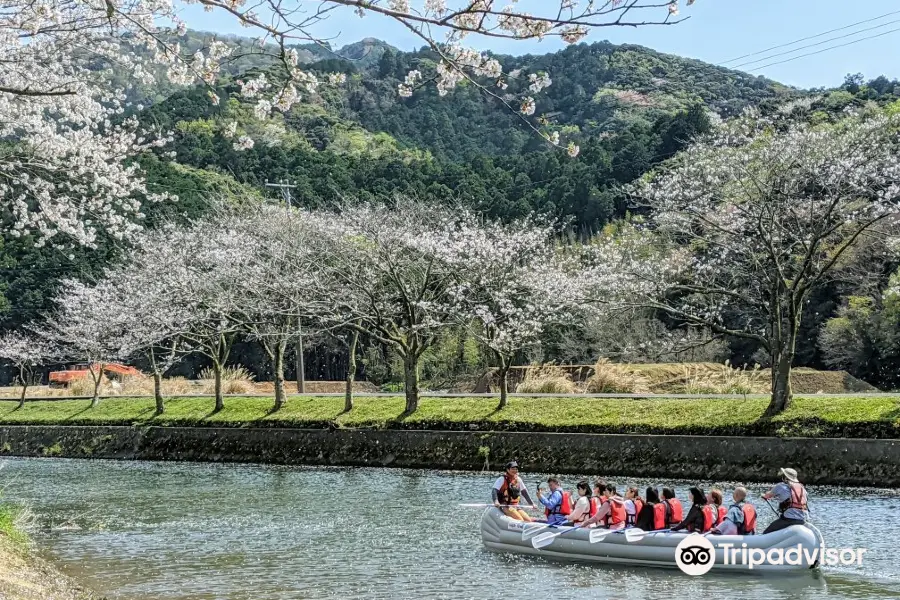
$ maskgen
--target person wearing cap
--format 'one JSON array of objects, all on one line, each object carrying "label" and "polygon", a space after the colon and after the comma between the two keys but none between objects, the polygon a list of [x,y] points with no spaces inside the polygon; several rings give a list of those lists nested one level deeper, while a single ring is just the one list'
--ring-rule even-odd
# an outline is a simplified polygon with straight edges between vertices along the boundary
[{"label": "person wearing cap", "polygon": [[505,471],[496,481],[492,489],[492,500],[495,506],[499,508],[509,517],[517,520],[529,522],[534,521],[527,513],[517,507],[522,497],[533,507],[534,504],[522,479],[518,473],[518,465],[516,461],[511,461],[506,464]]},{"label": "person wearing cap", "polygon": [[761,497],[767,501],[772,498],[778,499],[779,505],[780,517],[771,523],[763,533],[768,533],[784,529],[793,525],[804,525],[808,515],[808,498],[806,489],[798,480],[797,471],[791,468],[782,468],[778,471],[783,481]]}]

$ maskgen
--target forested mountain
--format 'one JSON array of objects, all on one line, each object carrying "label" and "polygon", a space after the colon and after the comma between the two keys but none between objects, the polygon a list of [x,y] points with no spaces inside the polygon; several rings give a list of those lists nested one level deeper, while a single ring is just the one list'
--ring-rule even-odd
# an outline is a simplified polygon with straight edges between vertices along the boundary
[{"label": "forested mountain", "polygon": [[[579,144],[582,152],[574,159],[543,141],[514,114],[470,84],[462,84],[443,98],[429,85],[404,100],[396,88],[411,69],[422,69],[437,58],[431,51],[400,52],[373,38],[337,50],[308,44],[297,48],[304,68],[324,78],[330,73],[346,73],[346,83],[303,93],[303,101],[286,113],[260,119],[240,96],[236,80],[264,73],[275,82],[280,73],[243,38],[216,36],[235,46],[238,59],[226,66],[227,75],[213,87],[221,102],[212,104],[206,87],[179,89],[165,85],[134,91],[134,104],[150,105],[135,113],[144,124],[161,132],[172,132],[174,140],[157,153],[140,158],[152,192],[169,191],[180,200],[146,207],[146,226],[202,214],[210,197],[272,196],[263,182],[286,180],[296,185],[293,198],[303,206],[318,206],[347,199],[386,199],[398,193],[440,199],[459,199],[490,216],[509,220],[535,212],[566,223],[571,233],[585,239],[632,209],[619,189],[685,147],[695,135],[709,130],[713,119],[730,117],[750,106],[772,107],[793,98],[809,98],[810,92],[791,89],[770,80],[634,46],[607,43],[579,44],[549,55],[498,56],[505,72],[521,70],[502,93],[517,93],[528,87],[527,74],[546,70],[554,83],[535,98],[546,127]],[[78,249],[70,252],[34,247],[30,239],[4,236],[0,240],[0,330],[21,325],[49,308],[49,299],[61,277],[93,275],[116,256],[119,242],[103,239],[96,250]],[[841,89],[824,92],[814,105],[813,119],[825,119],[852,104],[896,99],[900,85],[882,78],[868,83],[850,76]],[[838,309],[836,295],[824,293],[816,319],[806,321],[812,332]],[[189,32],[177,41],[186,49],[209,45],[212,35]],[[798,350],[805,365],[822,366],[814,335],[807,346]],[[252,148],[237,149],[235,141],[244,136],[253,142]],[[748,357],[755,349],[741,349]]]}]

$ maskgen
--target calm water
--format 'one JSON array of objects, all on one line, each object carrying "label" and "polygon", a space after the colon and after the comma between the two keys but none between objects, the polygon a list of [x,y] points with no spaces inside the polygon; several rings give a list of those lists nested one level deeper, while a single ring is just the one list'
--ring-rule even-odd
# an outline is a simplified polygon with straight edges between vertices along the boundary
[{"label": "calm water", "polygon": [[[900,560],[896,560],[900,535],[900,493],[891,490],[811,488],[811,508],[829,546],[868,547],[862,567],[832,567],[819,576],[708,575],[692,579],[679,572],[550,563],[537,559],[491,554],[483,549],[478,528],[481,510],[458,508],[458,503],[485,501],[494,475],[372,469],[317,469],[243,465],[179,464],[46,459],[7,459],[0,476],[5,498],[26,503],[38,517],[35,537],[43,553],[91,588],[114,599],[192,599],[445,598],[552,597],[556,600],[572,598],[709,598],[738,593],[739,597],[778,598],[900,598]],[[653,482],[675,484],[683,499],[688,482]],[[58,527],[73,520],[81,530]],[[648,482],[622,478],[616,484]],[[526,473],[529,486],[540,476]]]}]

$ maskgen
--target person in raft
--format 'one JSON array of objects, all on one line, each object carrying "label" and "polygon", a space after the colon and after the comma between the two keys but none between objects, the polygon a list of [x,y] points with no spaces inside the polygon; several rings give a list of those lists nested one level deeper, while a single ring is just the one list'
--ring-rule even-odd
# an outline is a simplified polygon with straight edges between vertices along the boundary
[{"label": "person in raft", "polygon": [[778,499],[779,505],[780,517],[771,523],[763,533],[768,533],[781,530],[794,525],[804,525],[808,515],[808,498],[806,488],[799,482],[796,470],[789,468],[782,468],[778,471],[783,481],[761,497],[767,501],[772,498]]},{"label": "person in raft", "polygon": [[663,500],[666,505],[665,509],[666,513],[666,523],[665,527],[672,527],[681,523],[684,519],[682,503],[676,497],[675,491],[670,488],[663,488],[662,493]]},{"label": "person in raft", "polygon": [[537,491],[537,498],[545,508],[546,521],[550,525],[565,525],[568,521],[567,517],[571,514],[572,508],[571,501],[569,493],[562,490],[558,478],[550,476],[547,481],[549,489],[549,492],[545,497],[539,484]]},{"label": "person in raft", "polygon": [[584,524],[584,526],[591,527],[596,526],[614,530],[624,529],[626,520],[625,500],[618,495],[615,486],[598,480],[594,485],[595,493],[599,501],[599,505],[596,514],[592,515]]},{"label": "person in raft", "polygon": [[640,514],[644,504],[637,487],[630,487],[626,492],[625,500],[626,522],[626,527],[630,527],[634,526],[638,514]]},{"label": "person in raft", "polygon": [[573,525],[586,526],[586,521],[595,514],[599,505],[596,498],[593,499],[590,484],[585,480],[581,480],[576,484],[577,498],[571,512],[567,520],[569,524]]},{"label": "person in raft", "polygon": [[512,461],[506,464],[505,472],[496,480],[492,490],[492,498],[494,505],[502,510],[508,516],[516,520],[530,522],[535,520],[518,507],[522,496],[533,508],[534,504],[522,479],[518,473],[518,465],[516,461]]},{"label": "person in raft", "polygon": [[721,522],[711,530],[711,534],[732,535],[756,535],[756,514],[755,507],[751,504],[745,502],[748,492],[746,488],[742,487],[736,487],[732,495],[734,503],[730,506]]},{"label": "person in raft", "polygon": [[709,502],[702,489],[698,487],[692,487],[688,489],[692,500],[692,504],[686,517],[680,522],[671,528],[672,531],[678,531],[686,529],[690,532],[706,533],[712,529],[716,522],[717,513]]},{"label": "person in raft", "polygon": [[666,522],[668,513],[666,503],[662,502],[657,489],[652,487],[647,487],[645,494],[645,500],[642,508],[638,513],[635,523],[635,527],[648,531],[662,530],[667,527]]}]

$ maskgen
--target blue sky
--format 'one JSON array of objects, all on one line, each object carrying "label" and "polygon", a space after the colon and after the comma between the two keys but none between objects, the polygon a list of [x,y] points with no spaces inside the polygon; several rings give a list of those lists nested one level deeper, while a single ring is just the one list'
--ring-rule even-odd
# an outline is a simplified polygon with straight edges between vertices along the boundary
[{"label": "blue sky", "polygon": [[[697,0],[693,6],[682,10],[682,15],[692,17],[686,21],[671,27],[609,28],[594,30],[586,41],[608,40],[615,43],[634,43],[671,53],[720,64],[740,56],[890,13],[898,13],[879,20],[797,44],[802,46],[845,35],[855,30],[877,27],[873,30],[742,68],[791,85],[802,87],[833,86],[840,84],[847,73],[861,72],[869,79],[883,74],[891,78],[900,78],[900,31],[782,64],[753,70],[766,64],[900,28],[900,2],[896,0],[859,0],[853,3],[843,0]],[[316,30],[316,34],[331,38],[332,46],[338,47],[368,37],[378,37],[406,51],[421,46],[421,42],[401,26],[381,17],[369,16],[361,19],[348,10],[338,10]],[[228,15],[203,13],[197,6],[185,8],[184,17],[192,29],[251,35],[250,30],[238,27]],[[564,46],[560,41],[524,42],[470,38],[470,44],[478,48],[513,54],[552,52]],[[520,4],[527,7],[543,0],[523,0]],[[309,4],[311,0],[285,0],[289,3]],[[771,54],[792,50],[792,46],[767,53]],[[735,61],[726,66],[734,66],[744,61]]]}]

